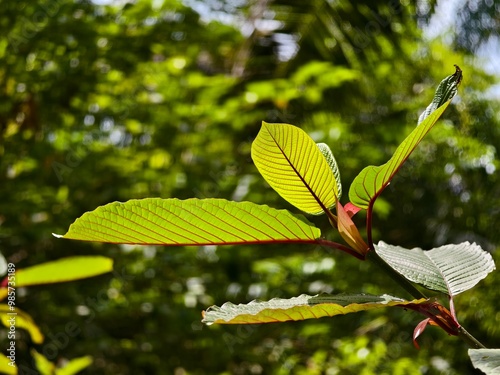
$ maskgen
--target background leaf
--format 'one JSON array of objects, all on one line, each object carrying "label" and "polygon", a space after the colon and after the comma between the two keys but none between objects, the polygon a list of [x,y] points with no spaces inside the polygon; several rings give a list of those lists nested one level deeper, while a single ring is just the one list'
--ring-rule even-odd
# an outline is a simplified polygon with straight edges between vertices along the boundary
[{"label": "background leaf", "polygon": [[397,246],[389,245],[381,241],[375,248],[376,252],[393,268],[411,281],[422,285],[428,288],[453,296],[471,288],[495,269],[495,264],[490,254],[474,243],[465,242],[457,245],[453,244],[443,246],[426,251],[416,248],[410,250]]},{"label": "background leaf", "polygon": [[14,311],[10,309],[10,305],[2,304],[0,306],[0,319],[5,327],[10,327],[9,318],[12,317],[6,314],[16,312],[16,329],[25,329],[30,335],[33,342],[37,344],[42,344],[44,337],[39,328],[35,323],[29,314],[20,309],[16,307]]},{"label": "background leaf", "polygon": [[294,215],[285,210],[277,210],[269,207],[248,202],[234,202],[221,199],[190,199],[186,200],[149,198],[140,200],[131,200],[124,203],[115,202],[99,207],[95,210],[84,214],[73,223],[66,234],[62,238],[91,241],[131,244],[147,244],[181,246],[186,245],[217,245],[284,242],[314,243],[322,233],[301,215]]},{"label": "background leaf", "polygon": [[271,187],[290,203],[304,212],[311,214],[320,214],[324,212],[324,208],[330,208],[336,203],[338,192],[337,183],[328,162],[314,142],[303,130],[295,126],[287,124],[270,124],[263,122],[260,131],[252,144],[251,155],[258,170]]},{"label": "background leaf", "polygon": [[482,371],[487,375],[496,375],[500,374],[500,349],[469,349],[468,353],[474,367]]},{"label": "background leaf", "polygon": [[93,360],[92,356],[85,356],[81,357],[72,359],[61,368],[57,368],[54,375],[73,375],[78,373],[92,364]]},{"label": "background leaf", "polygon": [[310,296],[306,294],[288,299],[275,298],[267,302],[257,301],[238,305],[228,302],[220,307],[212,306],[203,313],[203,322],[209,325],[216,323],[221,324],[249,324],[294,321],[324,317],[329,317],[391,306],[403,306],[409,304],[417,304],[425,302],[425,299],[409,301],[387,295],[376,296],[364,294],[340,295],[333,296],[325,294]]},{"label": "background leaf", "polygon": [[102,256],[76,256],[74,257],[69,257],[17,270],[16,275],[16,287],[23,287],[33,285],[56,283],[71,281],[96,276],[113,270],[113,259]]},{"label": "background leaf", "polygon": [[30,351],[36,365],[37,370],[38,370],[41,375],[53,375],[55,371],[55,364],[48,360],[45,356],[34,349]]},{"label": "background leaf", "polygon": [[0,373],[8,375],[14,375],[18,374],[18,371],[17,366],[11,366],[8,364],[12,361],[11,360],[7,358],[7,356],[2,353],[0,353]]}]

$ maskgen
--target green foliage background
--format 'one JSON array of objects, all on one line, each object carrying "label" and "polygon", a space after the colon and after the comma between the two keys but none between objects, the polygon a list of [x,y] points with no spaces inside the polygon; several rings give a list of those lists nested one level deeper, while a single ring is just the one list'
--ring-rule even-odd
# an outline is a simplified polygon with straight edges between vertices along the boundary
[{"label": "green foliage background", "polygon": [[[436,10],[434,2],[416,7],[415,2],[349,1],[140,1],[98,5],[88,1],[44,0],[1,1],[0,8],[0,243],[2,254],[19,268],[74,254],[102,254],[115,258],[115,274],[67,284],[33,287],[18,291],[18,305],[31,314],[47,336],[45,345],[33,345],[26,336],[18,342],[18,362],[25,373],[33,373],[29,350],[32,346],[55,362],[89,354],[95,359],[87,374],[473,374],[463,343],[432,327],[419,339],[422,349],[418,352],[411,343],[412,330],[422,317],[403,311],[380,311],[317,321],[263,326],[202,327],[200,311],[210,305],[324,292],[370,292],[408,297],[368,264],[322,248],[289,246],[204,248],[125,247],[56,240],[50,233],[64,233],[72,221],[82,213],[112,201],[148,197],[214,197],[251,201],[294,210],[265,184],[250,159],[250,145],[263,121],[292,123],[305,129],[318,142],[329,143],[339,164],[345,191],[363,166],[383,164],[416,123],[440,80],[453,72],[455,63],[465,72],[458,96],[437,126],[422,143],[376,205],[375,239],[406,247],[429,247],[468,240],[477,242],[498,260],[500,189],[498,173],[499,104],[493,88],[499,78],[485,72],[474,48],[497,29],[495,24],[460,27],[466,19],[493,19],[498,9],[486,2],[476,9],[465,0],[456,32],[447,38],[427,39],[421,28]],[[494,274],[455,300],[460,322],[488,347],[500,345],[500,278]],[[325,231],[329,224],[321,217],[312,219]],[[78,329],[67,335],[67,323],[77,324]]]}]

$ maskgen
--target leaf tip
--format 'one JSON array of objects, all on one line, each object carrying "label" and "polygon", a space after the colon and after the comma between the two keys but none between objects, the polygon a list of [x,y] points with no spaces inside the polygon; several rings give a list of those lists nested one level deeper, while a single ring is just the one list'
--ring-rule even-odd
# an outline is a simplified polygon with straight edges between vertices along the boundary
[{"label": "leaf tip", "polygon": [[52,235],[56,238],[64,238],[64,235],[56,234],[57,233],[52,233]]}]

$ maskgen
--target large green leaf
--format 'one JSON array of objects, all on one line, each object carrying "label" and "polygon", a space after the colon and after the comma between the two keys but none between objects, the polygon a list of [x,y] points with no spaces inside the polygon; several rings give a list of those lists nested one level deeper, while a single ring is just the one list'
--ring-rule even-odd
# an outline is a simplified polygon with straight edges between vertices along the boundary
[{"label": "large green leaf", "polygon": [[15,282],[17,287],[23,287],[33,285],[56,283],[71,281],[95,276],[113,271],[113,259],[102,256],[74,256],[48,262],[22,269],[16,270],[16,278]]},{"label": "large green leaf", "polygon": [[263,122],[261,129],[253,143],[251,151],[252,158],[260,173],[269,184],[275,190],[286,200],[299,209],[310,214],[322,214],[326,208],[334,206],[339,194],[335,177],[325,157],[311,138],[301,129],[295,126],[287,124],[271,124]]},{"label": "large green leaf", "polygon": [[389,245],[381,241],[375,248],[377,253],[393,268],[409,280],[422,285],[432,290],[436,290],[453,296],[473,287],[495,269],[495,264],[490,254],[474,243],[465,242],[457,245],[453,244],[443,246],[426,251],[416,248],[410,250],[397,246]]},{"label": "large green leaf", "polygon": [[266,302],[258,301],[253,301],[247,304],[236,305],[228,302],[220,307],[213,306],[204,311],[202,322],[208,325],[215,324],[248,324],[293,321],[325,317],[329,317],[391,306],[400,306],[423,304],[427,299],[408,301],[387,295],[378,296],[363,294],[336,295],[334,296],[326,294],[312,296],[304,295],[287,299],[276,298]]},{"label": "large green leaf", "polygon": [[124,203],[115,202],[99,207],[93,211],[85,213],[72,224],[66,234],[62,238],[113,243],[168,245],[174,246],[189,245],[216,245],[287,242],[315,243],[322,233],[301,215],[294,215],[285,210],[277,210],[269,207],[248,202],[233,202],[222,199],[190,199],[186,200],[151,198],[137,200],[131,200]]},{"label": "large green leaf", "polygon": [[445,110],[457,92],[457,88],[462,78],[462,73],[457,70],[456,73],[445,78],[438,87],[432,102],[420,117],[418,125],[397,148],[395,152],[388,162],[380,166],[369,166],[363,169],[355,179],[351,185],[349,192],[349,198],[352,203],[358,207],[366,209],[372,204],[377,197],[387,186],[402,165],[425,136],[432,128],[436,122]]},{"label": "large green leaf", "polygon": [[500,349],[469,349],[468,353],[474,367],[482,371],[487,375],[496,375],[500,374]]}]

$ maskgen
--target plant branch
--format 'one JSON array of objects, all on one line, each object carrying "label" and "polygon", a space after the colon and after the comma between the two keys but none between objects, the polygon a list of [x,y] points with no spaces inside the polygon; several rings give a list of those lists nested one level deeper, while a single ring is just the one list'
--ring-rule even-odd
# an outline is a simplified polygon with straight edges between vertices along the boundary
[{"label": "plant branch", "polygon": [[482,349],[486,348],[484,345],[468,332],[464,327],[460,326],[458,330],[458,336],[472,348],[477,349]]},{"label": "plant branch", "polygon": [[320,238],[315,241],[320,245],[325,247],[332,248],[343,251],[361,260],[365,260],[365,258],[360,254],[351,248],[342,244],[335,242],[323,239]]},{"label": "plant branch", "polygon": [[373,210],[373,206],[374,202],[372,200],[369,205],[367,211],[366,221],[366,225],[367,239],[370,250],[374,252],[374,248],[372,234],[372,220],[373,220],[372,216]]}]

